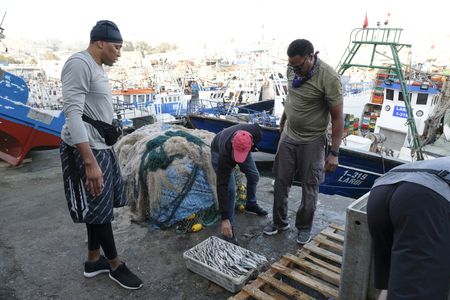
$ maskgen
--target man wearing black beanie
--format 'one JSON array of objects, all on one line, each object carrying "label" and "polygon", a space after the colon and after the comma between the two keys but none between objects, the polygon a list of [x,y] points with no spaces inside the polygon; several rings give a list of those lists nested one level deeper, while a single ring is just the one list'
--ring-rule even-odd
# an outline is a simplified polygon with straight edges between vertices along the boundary
[{"label": "man wearing black beanie", "polygon": [[[103,65],[111,66],[119,59],[123,40],[120,32],[116,24],[110,21],[103,20],[97,22],[90,32],[90,44],[86,50],[73,54],[66,62],[61,73],[63,101],[63,110],[65,114],[65,123],[62,130],[62,142],[60,148],[65,193],[71,217],[75,223],[85,223],[87,228],[88,244],[88,257],[84,265],[84,277],[93,277],[101,273],[109,273],[109,277],[123,287],[129,289],[140,289],[143,285],[142,281],[128,269],[124,262],[120,260],[117,254],[111,223],[113,219],[113,207],[120,207],[126,205],[127,201],[125,193],[125,189],[117,159],[112,146],[107,145],[103,136],[91,124],[83,122],[82,115],[86,115],[92,119],[112,124],[113,118],[112,91],[107,75],[103,69]],[[104,256],[100,253],[100,246],[103,250]]]}]

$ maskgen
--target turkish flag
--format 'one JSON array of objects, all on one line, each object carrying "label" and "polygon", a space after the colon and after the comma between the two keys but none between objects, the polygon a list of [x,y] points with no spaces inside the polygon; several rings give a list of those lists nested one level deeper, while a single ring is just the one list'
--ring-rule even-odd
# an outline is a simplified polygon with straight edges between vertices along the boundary
[{"label": "turkish flag", "polygon": [[366,12],[365,17],[363,25],[363,29],[366,29],[368,26],[368,19],[367,14]]}]

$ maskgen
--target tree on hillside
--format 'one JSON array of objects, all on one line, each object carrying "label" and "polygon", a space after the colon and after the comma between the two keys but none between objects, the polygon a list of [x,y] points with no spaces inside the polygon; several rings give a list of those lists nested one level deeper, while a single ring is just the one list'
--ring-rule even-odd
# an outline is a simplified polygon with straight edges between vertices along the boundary
[{"label": "tree on hillside", "polygon": [[151,48],[151,46],[147,43],[143,41],[139,41],[135,43],[135,50],[137,50],[141,51],[141,52],[146,54],[150,52]]},{"label": "tree on hillside", "polygon": [[135,48],[132,42],[130,41],[125,41],[122,46],[122,49],[121,50],[126,52],[130,51],[134,51],[135,49]]},{"label": "tree on hillside", "polygon": [[42,55],[42,59],[47,60],[60,60],[60,58],[55,54],[51,51],[47,50],[49,51],[44,52]]},{"label": "tree on hillside", "polygon": [[23,63],[23,62],[14,58],[9,56],[3,55],[0,54],[0,62],[7,62],[9,64],[19,64]]},{"label": "tree on hillside", "polygon": [[164,42],[162,43],[161,43],[154,48],[152,48],[152,53],[166,53],[170,51],[175,50],[178,48],[177,45],[173,44],[169,44],[169,43]]},{"label": "tree on hillside", "polygon": [[35,60],[37,59],[32,58],[28,60],[27,63],[28,64],[32,65],[36,65],[39,63]]}]

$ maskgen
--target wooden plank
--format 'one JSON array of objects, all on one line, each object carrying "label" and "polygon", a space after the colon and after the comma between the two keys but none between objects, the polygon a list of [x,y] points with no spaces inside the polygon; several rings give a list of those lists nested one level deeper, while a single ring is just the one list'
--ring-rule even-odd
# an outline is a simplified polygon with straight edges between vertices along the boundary
[{"label": "wooden plank", "polygon": [[330,238],[338,241],[342,243],[344,242],[344,236],[335,233],[327,230],[324,230],[320,233]]},{"label": "wooden plank", "polygon": [[342,256],[343,250],[343,245],[341,244],[336,243],[326,238],[327,237],[321,234],[318,235],[312,239],[320,244],[327,246],[335,250]]},{"label": "wooden plank", "polygon": [[305,258],[315,263],[316,264],[321,266],[325,268],[338,274],[341,274],[341,268],[333,265],[329,263],[323,261],[318,258],[313,256],[309,254],[307,254],[306,253]]},{"label": "wooden plank", "polygon": [[243,288],[243,292],[244,291],[254,298],[260,300],[277,300],[277,299],[263,292],[258,288],[253,287],[249,285],[245,285]]},{"label": "wooden plank", "polygon": [[311,255],[311,252],[305,249],[301,248],[297,253],[296,256],[301,257],[299,258],[304,258],[313,262],[317,265],[321,266],[325,268],[338,274],[341,274],[341,268],[339,267],[324,261],[319,258],[316,257]]},{"label": "wooden plank", "polygon": [[332,252],[321,248],[317,246],[310,243],[303,245],[303,249],[306,249],[312,252],[313,253],[321,256],[332,261],[342,264],[342,256],[340,256]]},{"label": "wooden plank", "polygon": [[336,224],[330,224],[329,227],[330,227],[337,230],[344,232],[345,232],[345,228],[344,226],[340,226]]},{"label": "wooden plank", "polygon": [[273,277],[268,276],[262,273],[259,277],[275,288],[295,299],[306,300],[314,300],[314,298],[304,293],[285,283]]},{"label": "wooden plank", "polygon": [[[250,286],[257,289],[261,288],[265,283],[265,281],[260,278],[258,278],[252,282],[251,283],[246,285],[246,286]],[[232,299],[239,300],[246,300],[251,295],[244,290],[242,290],[242,291],[235,295]],[[263,273],[269,276],[273,276],[278,273],[275,269],[270,269]],[[289,260],[282,258],[278,263],[282,265],[283,265],[287,266],[290,262]]]},{"label": "wooden plank", "polygon": [[[325,258],[338,264],[342,264],[342,257],[332,252],[319,247],[323,245],[330,249],[340,253],[343,251],[344,236],[337,231],[345,232],[345,227],[334,224],[331,224],[326,228],[309,243],[299,250],[296,255],[287,254],[283,257],[268,270],[251,283],[246,285],[243,290],[230,299],[241,300],[245,300],[251,297],[258,299],[281,299],[286,298],[278,293],[277,290],[285,294],[294,299],[304,299],[302,298],[296,298],[296,292],[301,293],[306,297],[311,297],[279,280],[274,277],[279,272],[303,285],[307,286],[321,293],[324,293],[323,288],[328,289],[324,295],[338,298],[338,292],[324,282],[330,282],[338,285],[340,280],[341,268],[329,262],[324,261],[320,257]],[[299,269],[294,270],[287,267],[291,262],[295,263],[306,270]],[[318,277],[309,276],[308,271]],[[283,273],[280,268],[281,268],[288,274]],[[306,280],[306,282],[300,281],[298,279]],[[296,260],[304,262],[297,263]],[[318,255],[319,257],[314,256],[312,254]],[[303,298],[306,299],[315,299],[313,298]]]},{"label": "wooden plank", "polygon": [[298,282],[299,283],[311,288],[314,290],[319,292],[328,297],[338,298],[338,290],[324,284],[309,276],[304,275],[298,272],[280,264],[274,263],[272,267],[288,277]]},{"label": "wooden plank", "polygon": [[314,275],[320,278],[337,286],[339,286],[340,280],[340,275],[333,272],[323,267],[319,266],[315,264],[299,258],[298,257],[291,254],[287,254],[283,256],[283,257],[291,261],[295,264],[303,268],[306,272]]},{"label": "wooden plank", "polygon": [[262,291],[278,300],[291,300],[291,299],[284,295],[278,290],[269,284],[265,284],[261,289]]}]

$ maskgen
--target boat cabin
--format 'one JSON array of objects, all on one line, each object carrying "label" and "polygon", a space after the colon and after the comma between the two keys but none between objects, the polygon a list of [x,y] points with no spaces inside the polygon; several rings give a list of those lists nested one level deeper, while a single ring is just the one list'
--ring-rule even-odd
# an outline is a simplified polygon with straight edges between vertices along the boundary
[{"label": "boat cabin", "polygon": [[[407,146],[406,138],[408,134],[408,126],[406,126],[408,115],[404,101],[404,97],[399,83],[395,83],[387,80],[379,86],[384,89],[384,96],[375,125],[374,132],[383,134],[386,138],[385,146],[398,151],[404,146]],[[441,98],[440,90],[425,83],[413,82],[406,86],[409,94],[411,105],[418,134],[423,136],[425,128],[425,122],[432,114],[439,103]]]}]

